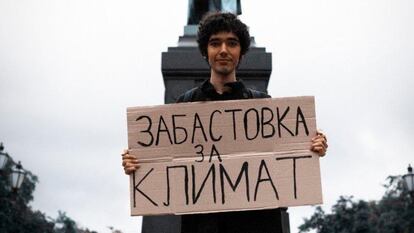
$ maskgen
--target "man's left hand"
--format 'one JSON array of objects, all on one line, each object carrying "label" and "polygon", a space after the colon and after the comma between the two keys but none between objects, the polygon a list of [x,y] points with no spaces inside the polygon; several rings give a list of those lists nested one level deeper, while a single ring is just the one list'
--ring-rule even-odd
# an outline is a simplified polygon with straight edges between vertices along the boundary
[{"label": "man's left hand", "polygon": [[323,157],[326,153],[328,147],[327,140],[327,139],[323,132],[319,130],[317,130],[317,134],[316,136],[312,138],[312,142],[311,151],[317,152],[319,156]]}]

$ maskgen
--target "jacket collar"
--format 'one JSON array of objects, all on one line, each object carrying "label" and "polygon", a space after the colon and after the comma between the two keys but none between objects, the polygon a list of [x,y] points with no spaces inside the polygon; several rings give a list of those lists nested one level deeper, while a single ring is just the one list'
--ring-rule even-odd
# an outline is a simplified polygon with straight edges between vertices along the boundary
[{"label": "jacket collar", "polygon": [[201,86],[201,90],[210,98],[214,100],[217,99],[244,99],[244,95],[246,88],[242,80],[237,80],[236,82],[226,83],[225,86],[230,87],[229,91],[222,94],[217,93],[217,92],[214,88],[214,86],[210,83],[209,79],[208,79],[203,82]]}]

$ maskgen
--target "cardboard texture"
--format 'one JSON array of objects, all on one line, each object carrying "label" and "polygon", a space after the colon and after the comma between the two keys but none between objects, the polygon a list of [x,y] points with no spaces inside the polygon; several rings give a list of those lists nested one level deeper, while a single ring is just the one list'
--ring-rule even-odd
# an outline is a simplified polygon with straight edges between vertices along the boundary
[{"label": "cardboard texture", "polygon": [[316,127],[314,97],[292,97],[282,98],[172,104],[147,107],[132,107],[127,109],[128,139],[130,154],[135,155],[142,165],[130,178],[131,215],[182,214],[247,210],[318,204],[322,203],[319,161],[319,156],[310,151],[311,138],[316,135]]}]

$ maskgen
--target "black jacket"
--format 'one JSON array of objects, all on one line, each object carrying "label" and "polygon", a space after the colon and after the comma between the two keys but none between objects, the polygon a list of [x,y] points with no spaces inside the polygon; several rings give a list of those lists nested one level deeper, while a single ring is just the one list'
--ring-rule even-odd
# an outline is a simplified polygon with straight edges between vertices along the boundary
[{"label": "black jacket", "polygon": [[[248,211],[226,212],[203,214],[182,215],[181,233],[274,233],[279,225],[281,211],[286,211],[285,207],[284,209],[258,210]],[[264,98],[271,98],[268,94],[245,87],[244,83],[241,81],[225,84],[229,87],[229,91],[222,94],[217,93],[209,80],[205,80],[201,85],[186,92],[177,99],[177,103],[185,102],[208,101],[234,100],[241,99]]]},{"label": "black jacket", "polygon": [[241,80],[239,81],[225,84],[225,86],[229,87],[229,91],[222,94],[217,93],[212,84],[211,84],[208,79],[199,86],[189,90],[177,98],[177,103],[185,102],[208,101],[234,100],[241,99],[266,98],[270,98],[270,95],[263,92],[257,91],[250,88],[245,87],[244,83]]}]

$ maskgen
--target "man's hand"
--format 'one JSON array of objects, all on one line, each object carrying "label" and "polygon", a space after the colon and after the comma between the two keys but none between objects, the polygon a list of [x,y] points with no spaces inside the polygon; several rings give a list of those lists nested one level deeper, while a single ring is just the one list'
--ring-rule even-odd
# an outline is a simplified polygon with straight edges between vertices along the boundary
[{"label": "man's hand", "polygon": [[322,131],[318,130],[317,129],[317,134],[316,136],[312,138],[312,143],[311,150],[317,153],[321,157],[325,155],[328,147],[327,140],[326,136],[324,135]]},{"label": "man's hand", "polygon": [[135,156],[129,154],[129,152],[126,148],[122,154],[122,165],[124,169],[125,173],[125,174],[129,175],[131,174],[139,168],[140,166]]}]

